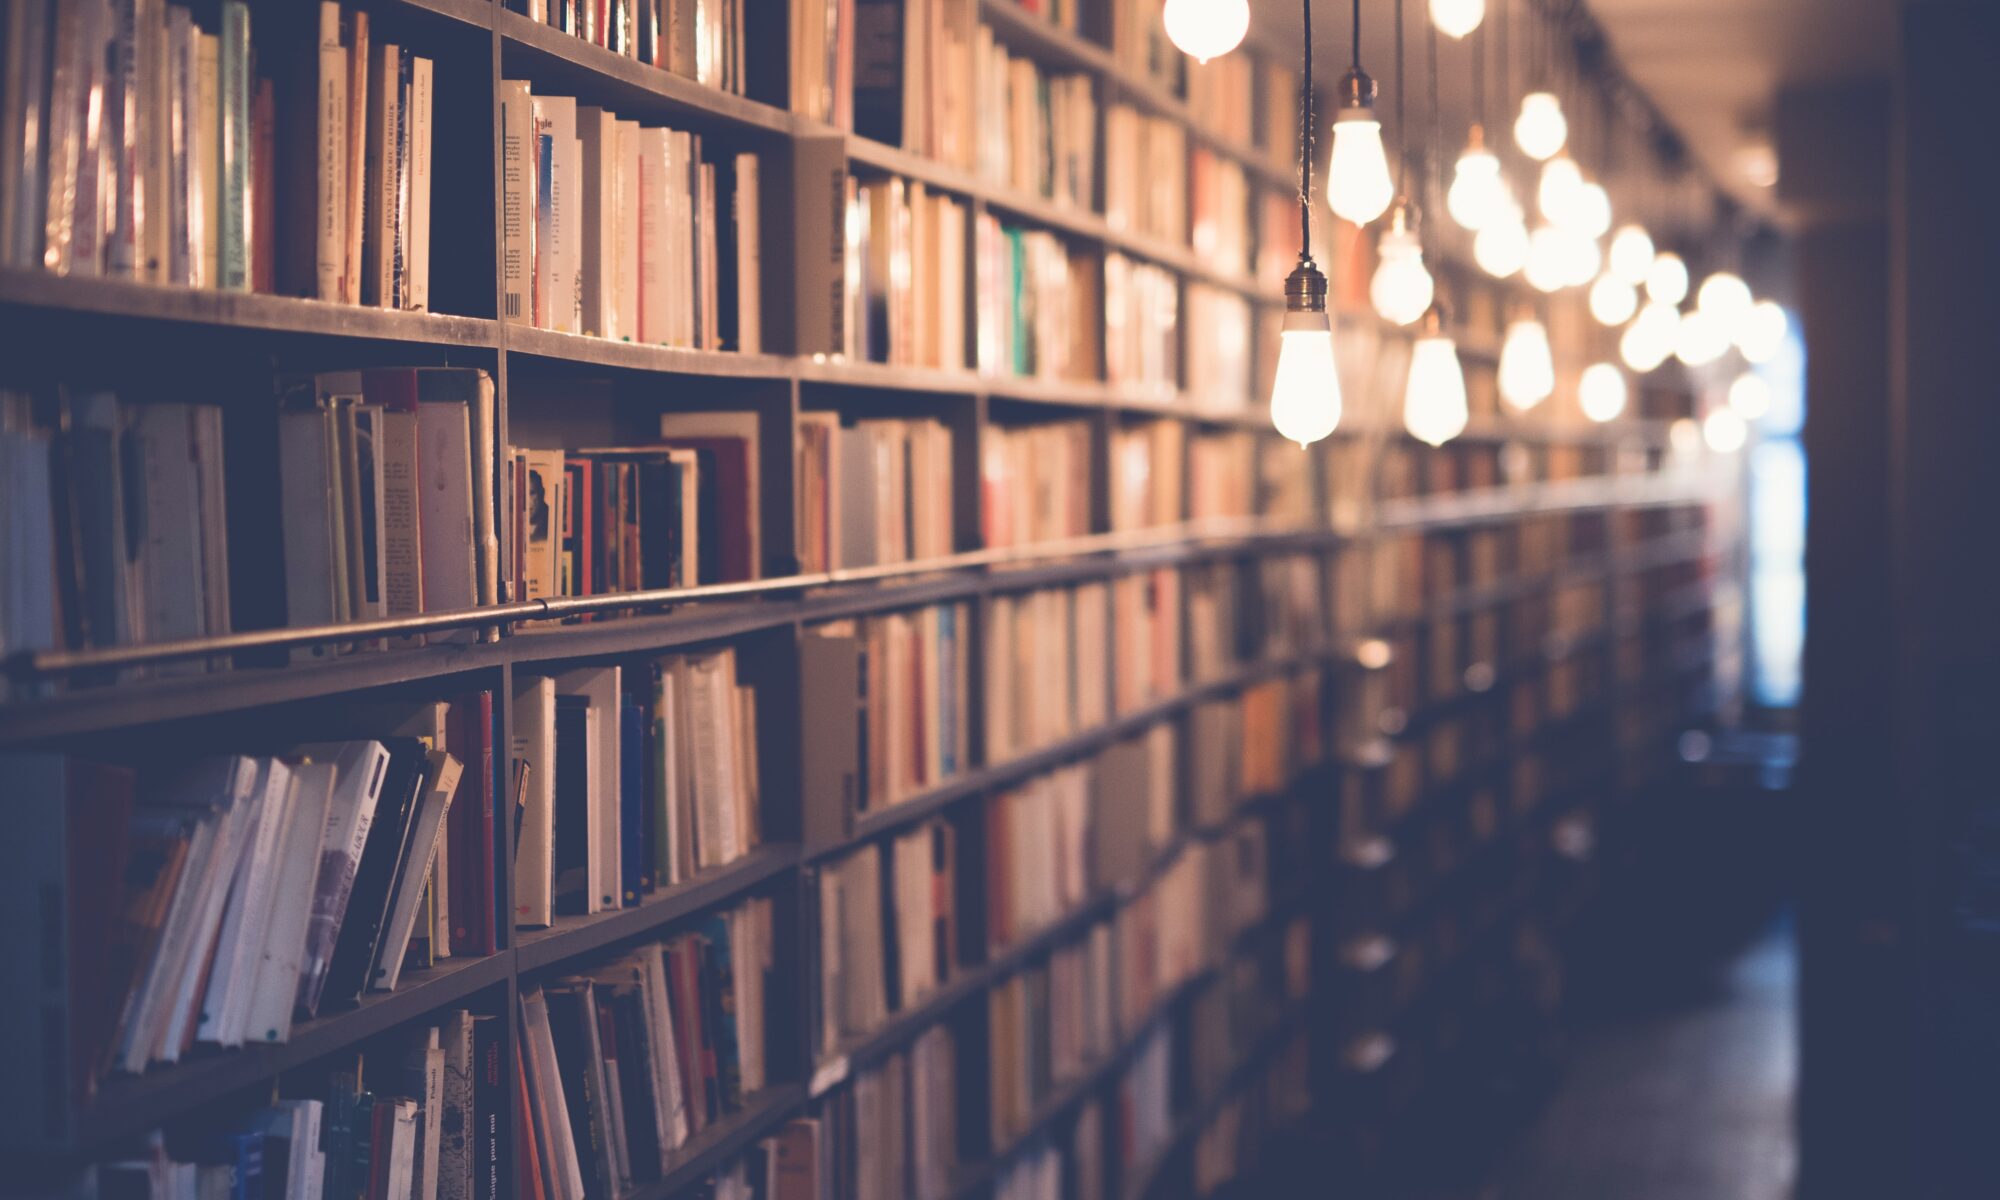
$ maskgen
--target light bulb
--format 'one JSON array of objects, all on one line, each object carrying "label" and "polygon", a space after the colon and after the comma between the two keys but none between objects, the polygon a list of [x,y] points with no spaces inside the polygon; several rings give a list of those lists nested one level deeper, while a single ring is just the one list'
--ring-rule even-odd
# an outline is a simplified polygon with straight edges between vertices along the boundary
[{"label": "light bulb", "polygon": [[[1302,446],[1321,440],[1333,431],[1341,417],[1342,401],[1335,361],[1333,335],[1325,313],[1288,313],[1281,339],[1271,398],[1271,420],[1278,433]],[[1294,322],[1295,318],[1318,318],[1316,327],[1309,321]]]},{"label": "light bulb", "polygon": [[1379,262],[1371,281],[1370,293],[1371,301],[1378,314],[1397,325],[1407,325],[1419,319],[1430,306],[1434,289],[1433,278],[1424,265],[1421,244],[1412,226],[1412,219],[1407,202],[1399,202],[1390,224],[1378,240]]},{"label": "light bulb", "polygon": [[1674,352],[1680,321],[1679,312],[1670,305],[1658,302],[1647,302],[1620,338],[1620,356],[1631,370],[1642,373],[1656,369]]},{"label": "light bulb", "polygon": [[1167,35],[1176,47],[1203,63],[1230,52],[1241,43],[1247,32],[1250,16],[1247,0],[1166,0],[1162,16]]},{"label": "light bulb", "polygon": [[1748,428],[1743,418],[1729,405],[1721,405],[1710,410],[1703,421],[1702,434],[1710,449],[1719,453],[1731,453],[1741,449],[1747,440]]},{"label": "light bulb", "polygon": [[1577,191],[1583,184],[1581,172],[1574,160],[1565,154],[1559,154],[1542,165],[1537,192],[1538,207],[1544,218],[1552,223],[1565,224],[1573,220],[1573,205]]},{"label": "light bulb", "polygon": [[1621,279],[1636,288],[1646,283],[1655,258],[1655,249],[1649,234],[1640,225],[1628,224],[1619,229],[1613,237],[1609,250],[1608,258],[1611,271]]},{"label": "light bulb", "polygon": [[1502,398],[1517,411],[1527,411],[1548,397],[1554,389],[1554,371],[1551,348],[1546,330],[1540,321],[1524,317],[1510,323],[1503,341],[1498,369],[1498,386]]},{"label": "light bulb", "polygon": [[1636,289],[1616,273],[1615,266],[1596,279],[1589,292],[1589,306],[1593,317],[1603,325],[1615,327],[1629,321],[1637,311],[1638,297]]},{"label": "light bulb", "polygon": [[1676,455],[1683,457],[1693,454],[1699,449],[1702,438],[1700,428],[1691,417],[1681,417],[1671,422],[1668,429],[1670,447]]},{"label": "light bulb", "polygon": [[1432,21],[1439,31],[1455,39],[1462,39],[1475,30],[1483,21],[1485,6],[1484,0],[1430,0],[1429,10]]},{"label": "light bulb", "polygon": [[1465,229],[1476,232],[1502,213],[1506,199],[1497,157],[1484,146],[1482,130],[1475,123],[1465,150],[1457,160],[1453,181],[1447,195],[1447,208],[1453,219]]},{"label": "light bulb", "polygon": [[1567,244],[1563,233],[1556,225],[1544,224],[1537,227],[1530,236],[1524,276],[1532,286],[1543,292],[1553,292],[1568,284],[1570,263]]},{"label": "light bulb", "polygon": [[1578,394],[1580,408],[1589,419],[1601,423],[1610,421],[1623,413],[1627,400],[1627,386],[1623,373],[1613,364],[1606,362],[1596,362],[1585,368],[1579,379]]},{"label": "light bulb", "polygon": [[1602,237],[1610,230],[1612,214],[1608,193],[1602,185],[1594,181],[1586,180],[1580,183],[1570,199],[1571,222],[1584,233],[1593,239]]},{"label": "light bulb", "polygon": [[1728,350],[1730,342],[1726,328],[1712,313],[1698,307],[1682,314],[1675,342],[1675,354],[1685,364],[1698,367],[1714,362]]},{"label": "light bulb", "polygon": [[1697,293],[1697,306],[1714,316],[1728,331],[1733,332],[1754,304],[1754,299],[1747,284],[1737,275],[1725,271],[1714,273],[1704,279]]},{"label": "light bulb", "polygon": [[1416,339],[1412,348],[1405,398],[1404,415],[1406,427],[1412,435],[1433,446],[1439,446],[1462,433],[1470,420],[1463,373],[1453,339],[1439,329]]},{"label": "light bulb", "polygon": [[1602,261],[1602,254],[1595,240],[1576,227],[1559,227],[1564,286],[1581,286],[1589,283],[1597,274]]},{"label": "light bulb", "polygon": [[1567,139],[1567,123],[1557,96],[1545,90],[1525,94],[1514,128],[1516,141],[1522,151],[1537,161],[1547,160],[1561,150]]},{"label": "light bulb", "polygon": [[1518,206],[1509,195],[1503,194],[1501,212],[1480,229],[1474,238],[1474,258],[1480,267],[1495,278],[1506,278],[1521,270],[1528,256],[1530,239]]},{"label": "light bulb", "polygon": [[1395,196],[1383,145],[1380,125],[1373,108],[1375,84],[1365,73],[1350,70],[1340,82],[1343,101],[1334,121],[1327,190],[1330,206],[1337,215],[1359,226],[1380,217]]},{"label": "light bulb", "polygon": [[1754,364],[1763,364],[1776,356],[1787,335],[1788,320],[1785,310],[1776,301],[1764,300],[1753,304],[1737,329],[1737,345],[1745,359]]},{"label": "light bulb", "polygon": [[1689,277],[1685,263],[1679,256],[1671,252],[1662,252],[1655,257],[1646,275],[1645,284],[1649,299],[1666,305],[1677,305],[1686,297],[1689,285]]},{"label": "light bulb", "polygon": [[1771,405],[1771,392],[1769,384],[1762,376],[1752,372],[1745,372],[1737,377],[1730,386],[1727,396],[1729,406],[1747,422],[1757,421],[1767,414]]}]

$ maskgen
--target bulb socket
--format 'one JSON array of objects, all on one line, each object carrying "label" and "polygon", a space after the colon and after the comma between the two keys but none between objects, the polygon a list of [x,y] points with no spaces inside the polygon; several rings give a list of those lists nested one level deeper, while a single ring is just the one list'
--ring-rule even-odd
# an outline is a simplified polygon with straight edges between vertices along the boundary
[{"label": "bulb socket", "polygon": [[1468,135],[1465,152],[1482,151],[1486,149],[1486,141],[1482,124],[1478,122],[1472,122],[1469,127]]},{"label": "bulb socket", "polygon": [[1300,313],[1325,313],[1327,308],[1328,280],[1311,258],[1302,254],[1298,264],[1285,280],[1284,291],[1287,314]]},{"label": "bulb socket", "polygon": [[1374,109],[1377,93],[1377,84],[1366,72],[1356,68],[1344,73],[1337,85],[1338,109],[1335,121],[1346,119],[1374,119]]},{"label": "bulb socket", "polygon": [[1405,195],[1399,195],[1390,209],[1389,231],[1392,233],[1414,235],[1418,230],[1421,219],[1421,209]]}]

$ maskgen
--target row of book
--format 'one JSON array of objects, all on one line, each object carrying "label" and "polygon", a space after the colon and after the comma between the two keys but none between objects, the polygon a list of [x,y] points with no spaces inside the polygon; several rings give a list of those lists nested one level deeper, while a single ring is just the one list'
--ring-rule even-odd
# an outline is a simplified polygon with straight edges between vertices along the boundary
[{"label": "row of book", "polygon": [[[649,444],[572,449],[508,446],[503,454],[514,509],[501,524],[512,547],[510,594],[526,599],[599,595],[753,579],[760,575],[763,556],[759,473],[761,438],[757,414],[750,412],[676,412],[658,417],[659,440]],[[566,387],[545,397],[530,393],[532,403],[573,403],[588,397],[588,389]]]},{"label": "row of book", "polygon": [[507,0],[507,8],[599,47],[726,92],[742,93],[746,81],[743,7],[739,0]]},{"label": "row of book", "polygon": [[991,425],[982,432],[981,496],[983,541],[988,548],[1009,548],[1087,536],[1091,531],[1092,427],[1090,421],[1072,419],[1019,425]]},{"label": "row of book", "polygon": [[896,176],[863,179],[847,177],[846,265],[847,353],[851,358],[892,364],[963,370],[967,366],[966,251],[970,208],[965,202]]},{"label": "row of book", "polygon": [[565,96],[535,93],[527,81],[505,80],[500,89],[502,141],[502,319],[538,328],[647,344],[754,353],[761,349],[760,168],[756,154],[705,147],[701,135],[620,118],[612,111]]},{"label": "row of book", "polygon": [[1189,244],[1189,149],[1187,128],[1174,118],[1150,113],[1129,104],[1115,103],[1105,107],[1104,220],[1113,230],[1153,238],[1176,246]]},{"label": "row of book", "polygon": [[[1113,651],[1109,584],[1099,582],[1068,588],[997,594],[988,601],[984,624],[984,751],[988,763],[1000,763],[1104,722],[1114,710],[1111,684]],[[1127,664],[1121,659],[1117,664],[1121,680]]]},{"label": "row of book", "polygon": [[1185,313],[1190,328],[1202,331],[1202,336],[1187,338],[1184,366],[1184,385],[1189,404],[1202,413],[1239,413],[1251,410],[1252,307],[1248,299],[1236,291],[1194,281],[1186,286]]},{"label": "row of book", "polygon": [[[0,591],[0,652],[90,648],[227,634],[231,625],[221,407],[206,404],[130,403],[107,391],[46,395],[0,391],[0,460],[6,464],[0,491],[0,560],[10,585]],[[200,663],[171,669],[201,670]]]},{"label": "row of book", "polygon": [[1115,968],[1112,924],[1099,922],[1080,938],[1052,951],[1046,961],[1014,974],[987,992],[987,1071],[989,1135],[992,1146],[1006,1148],[1029,1131],[1049,1099],[1115,1050],[1117,1042],[1113,997]]},{"label": "row of book", "polygon": [[[989,117],[979,127],[973,161],[955,161],[953,165],[975,170],[988,181],[1077,210],[1090,211],[1096,203],[1098,106],[1091,77],[1084,73],[1051,71],[1032,59],[1010,54],[995,41],[989,27],[981,25],[976,36],[971,84],[976,97],[975,110]],[[966,80],[945,80],[947,92],[963,89]]]},{"label": "row of book", "polygon": [[326,1072],[323,1084],[284,1087],[288,1095],[267,1107],[192,1133],[154,1134],[137,1155],[90,1166],[79,1194],[166,1200],[201,1200],[216,1196],[262,1196],[296,1200],[322,1196],[408,1197],[412,1200],[470,1200],[496,1194],[506,1173],[508,1085],[504,1065],[504,1022],[498,1017],[454,1009],[433,1024],[420,1024],[392,1035],[389,1046],[347,1059]]},{"label": "row of book", "polygon": [[805,840],[812,845],[831,844],[850,836],[856,821],[935,787],[971,766],[969,687],[973,636],[969,606],[961,603],[869,615],[809,627],[799,645],[801,709],[812,716],[802,755]]},{"label": "row of book", "polygon": [[380,738],[312,743],[273,758],[219,757],[143,772],[50,754],[13,755],[6,765],[23,802],[5,876],[25,905],[53,897],[52,923],[66,931],[70,953],[11,978],[9,1012],[41,1014],[9,1026],[33,1044],[67,1038],[67,1056],[22,1055],[47,1071],[31,1103],[54,1097],[82,1103],[105,1075],[182,1061],[197,1045],[226,1048],[287,1040],[296,1021],[397,986],[405,970],[427,968],[446,956],[491,954],[495,948],[491,696],[479,693],[455,701],[408,708],[355,707],[344,721],[382,734]]},{"label": "row of book", "polygon": [[1220,139],[1232,145],[1261,148],[1275,164],[1290,169],[1296,165],[1300,91],[1296,72],[1273,57],[1230,54],[1187,66],[1186,93],[1188,116]]},{"label": "row of book", "polygon": [[975,343],[978,368],[982,373],[1086,382],[1098,378],[1104,345],[1091,318],[1109,294],[1098,278],[1105,269],[1096,257],[1046,231],[1007,224],[991,213],[981,213],[975,223],[976,286]]},{"label": "row of book", "polygon": [[724,649],[668,656],[642,666],[581,667],[550,676],[517,678],[513,702],[514,793],[518,802],[513,892],[517,925],[543,928],[564,915],[586,915],[642,903],[647,895],[748,855],[761,841],[757,691],[739,680],[736,652]]},{"label": "row of book", "polygon": [[800,571],[816,572],[922,560],[952,554],[954,547],[953,449],[949,428],[932,419],[862,419],[846,422],[836,412],[812,411],[800,414],[797,429],[797,522]]},{"label": "row of book", "polygon": [[428,309],[432,171],[433,73],[431,60],[369,34],[368,13],[324,0],[283,49],[260,59],[252,49],[250,8],[241,0],[223,0],[215,30],[201,29],[190,9],[153,0],[14,0],[6,12],[9,55],[4,83],[5,167],[0,172],[0,265],[198,287],[273,292],[398,309]]},{"label": "row of book", "polygon": [[1104,255],[1102,296],[1104,317],[1102,351],[1105,381],[1129,392],[1166,401],[1176,396],[1179,387],[1181,305],[1179,279],[1166,268],[1113,252]]},{"label": "row of book", "polygon": [[524,1112],[519,1152],[523,1196],[576,1200],[589,1196],[618,1196],[659,1179],[693,1137],[739,1110],[768,1083],[766,995],[774,962],[772,901],[761,897],[705,915],[694,930],[645,946],[588,974],[555,979],[522,991],[520,1005]]}]

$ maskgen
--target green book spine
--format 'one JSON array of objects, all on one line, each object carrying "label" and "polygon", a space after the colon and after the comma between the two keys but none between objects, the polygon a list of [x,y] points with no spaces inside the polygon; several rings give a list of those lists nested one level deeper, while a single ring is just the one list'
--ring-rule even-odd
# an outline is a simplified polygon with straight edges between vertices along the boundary
[{"label": "green book spine", "polygon": [[245,0],[224,0],[219,59],[222,187],[219,220],[220,287],[232,290],[248,290],[250,276],[248,219],[249,215],[251,71],[250,16]]}]

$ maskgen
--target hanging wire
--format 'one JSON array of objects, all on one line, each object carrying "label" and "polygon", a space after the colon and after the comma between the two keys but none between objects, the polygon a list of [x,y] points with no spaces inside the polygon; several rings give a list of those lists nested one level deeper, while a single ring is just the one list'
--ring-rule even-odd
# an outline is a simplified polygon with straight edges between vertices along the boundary
[{"label": "hanging wire", "polygon": [[[1313,155],[1313,45],[1311,17],[1311,0],[1301,0],[1304,30],[1303,71],[1300,88],[1299,183],[1301,260],[1310,260],[1310,248],[1311,167]],[[1358,65],[1358,24],[1359,0],[1355,0],[1354,8],[1357,33],[1355,55]]]},{"label": "hanging wire", "polygon": [[1500,81],[1500,91],[1503,105],[1512,104],[1510,20],[1511,0],[1499,0],[1499,11],[1497,17],[1497,28]]},{"label": "hanging wire", "polygon": [[1486,45],[1487,31],[1484,22],[1474,31],[1470,48],[1472,57],[1471,73],[1474,102],[1475,121],[1483,130],[1487,119],[1486,92]]},{"label": "hanging wire", "polygon": [[1421,177],[1424,193],[1421,204],[1428,207],[1434,197],[1442,193],[1442,129],[1440,112],[1438,66],[1438,33],[1434,22],[1426,22],[1426,50],[1429,79],[1430,147],[1426,168]]},{"label": "hanging wire", "polygon": [[1351,43],[1351,67],[1356,73],[1360,72],[1361,63],[1360,18],[1360,0],[1353,0],[1352,10]]},{"label": "hanging wire", "polygon": [[1395,134],[1400,148],[1398,190],[1407,197],[1412,143],[1409,137],[1405,117],[1405,87],[1404,16],[1405,0],[1395,0],[1394,33],[1396,73]]}]

